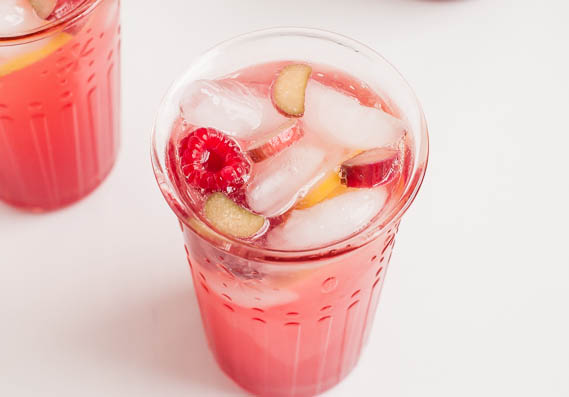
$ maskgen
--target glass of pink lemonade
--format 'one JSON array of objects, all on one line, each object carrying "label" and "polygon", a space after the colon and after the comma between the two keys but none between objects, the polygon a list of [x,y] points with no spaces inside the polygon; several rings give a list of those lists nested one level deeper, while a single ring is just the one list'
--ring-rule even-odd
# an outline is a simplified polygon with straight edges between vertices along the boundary
[{"label": "glass of pink lemonade", "polygon": [[286,28],[255,32],[227,41],[201,56],[169,90],[158,114],[153,137],[152,159],[159,187],[179,220],[185,239],[185,248],[209,345],[221,368],[242,387],[258,396],[310,396],[323,392],[338,383],[353,369],[369,336],[373,320],[401,217],[417,194],[425,172],[428,154],[428,138],[424,116],[412,90],[390,64],[368,47],[340,35],[312,29]]},{"label": "glass of pink lemonade", "polygon": [[119,0],[2,0],[0,7],[0,200],[20,208],[35,211],[44,211],[56,209],[79,200],[97,187],[111,170],[117,154],[119,134],[120,86],[120,50]]}]

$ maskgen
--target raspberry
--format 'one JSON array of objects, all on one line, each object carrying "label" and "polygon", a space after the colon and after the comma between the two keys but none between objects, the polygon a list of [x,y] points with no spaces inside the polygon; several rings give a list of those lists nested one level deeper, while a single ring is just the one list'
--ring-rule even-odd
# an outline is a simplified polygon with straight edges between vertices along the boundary
[{"label": "raspberry", "polygon": [[181,162],[181,170],[189,184],[200,189],[205,193],[221,191],[228,193],[236,192],[248,179],[251,166],[235,141],[224,134],[212,128],[198,128],[192,132],[180,142],[179,151]]}]

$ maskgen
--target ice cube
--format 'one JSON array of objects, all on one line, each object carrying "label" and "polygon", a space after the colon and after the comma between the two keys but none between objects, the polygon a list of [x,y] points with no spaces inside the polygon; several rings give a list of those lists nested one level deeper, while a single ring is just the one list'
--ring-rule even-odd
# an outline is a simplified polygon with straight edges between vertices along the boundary
[{"label": "ice cube", "polygon": [[45,21],[38,17],[30,4],[29,0],[2,0],[0,3],[0,35],[5,36],[12,35],[36,28],[46,23]]},{"label": "ice cube", "polygon": [[356,99],[343,94],[336,90],[311,80],[307,87],[306,96],[305,113],[302,119],[306,130],[318,134],[325,140],[334,142],[347,148],[362,150],[386,146],[396,143],[403,135],[405,131],[405,125],[402,121],[379,109],[360,105]]},{"label": "ice cube", "polygon": [[188,86],[180,105],[183,118],[190,124],[201,127],[211,127],[222,131],[227,134],[243,140],[253,140],[276,128],[286,120],[285,116],[280,115],[268,98],[257,95],[253,89],[235,80],[226,79],[217,81],[199,80],[192,83]]},{"label": "ice cube", "polygon": [[[42,26],[46,22],[38,17],[32,7],[28,0],[0,0],[0,36],[6,36],[13,35]],[[46,43],[43,39],[39,41],[16,46],[0,46],[0,66],[14,58],[22,54],[36,50]]]},{"label": "ice cube", "polygon": [[304,193],[324,175],[326,169],[330,167],[326,165],[327,154],[325,149],[299,141],[277,155],[259,164],[253,173],[253,177],[247,188],[247,201],[252,210],[267,216],[273,216],[283,213],[295,203],[298,196]]},{"label": "ice cube", "polygon": [[267,243],[269,247],[282,249],[295,250],[320,247],[347,237],[358,231],[362,230],[382,209],[387,199],[387,192],[384,187],[372,189],[360,189],[348,192],[330,199],[304,210],[293,210],[290,216],[283,225],[278,227],[269,233]]}]

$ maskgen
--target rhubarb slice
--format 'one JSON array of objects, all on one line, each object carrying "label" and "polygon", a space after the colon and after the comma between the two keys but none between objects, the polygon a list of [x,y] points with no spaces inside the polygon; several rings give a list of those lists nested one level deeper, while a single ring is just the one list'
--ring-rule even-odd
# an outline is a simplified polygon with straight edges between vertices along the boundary
[{"label": "rhubarb slice", "polygon": [[239,206],[222,193],[214,193],[207,198],[204,209],[205,215],[208,221],[219,231],[227,235],[239,238],[248,238],[253,236],[259,232],[265,224],[265,217],[254,214],[244,208]]},{"label": "rhubarb slice", "polygon": [[255,162],[260,162],[276,154],[290,146],[301,138],[304,134],[302,129],[297,120],[288,120],[283,124],[270,136],[264,140],[253,145],[247,152],[250,158]]},{"label": "rhubarb slice", "polygon": [[377,148],[365,151],[346,161],[341,166],[340,173],[341,179],[343,184],[349,187],[360,188],[369,188],[379,186],[391,181],[396,174],[399,167],[399,158],[400,154],[397,149],[387,148]]},{"label": "rhubarb slice", "polygon": [[305,91],[312,69],[310,66],[302,64],[292,64],[283,68],[280,72],[272,87],[272,99],[277,110],[286,116],[291,117],[301,117],[304,113]]},{"label": "rhubarb slice", "polygon": [[43,19],[47,19],[52,13],[56,7],[57,3],[57,0],[29,0],[36,13],[39,17]]}]

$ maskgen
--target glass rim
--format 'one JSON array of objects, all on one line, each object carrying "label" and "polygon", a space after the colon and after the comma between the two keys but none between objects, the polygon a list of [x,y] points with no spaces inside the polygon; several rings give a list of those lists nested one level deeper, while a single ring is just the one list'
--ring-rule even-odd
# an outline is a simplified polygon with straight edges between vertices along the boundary
[{"label": "glass rim", "polygon": [[[179,203],[207,227],[207,234],[238,248],[236,255],[266,261],[284,261],[291,262],[312,260],[324,257],[330,257],[350,252],[371,242],[385,230],[389,229],[398,222],[414,200],[422,184],[427,169],[429,149],[429,138],[426,120],[420,103],[414,91],[398,70],[388,61],[376,51],[363,43],[343,35],[322,29],[299,27],[274,27],[248,32],[218,43],[196,57],[183,74],[177,77],[168,89],[161,102],[156,116],[151,138],[151,157],[154,174],[164,198],[179,220],[205,241],[223,250],[229,251],[198,231],[167,197],[174,195]],[[373,61],[386,63],[408,90],[420,115],[420,126],[419,139],[415,141],[414,160],[413,168],[402,195],[388,213],[379,218],[376,216],[369,225],[345,238],[319,247],[295,250],[283,250],[263,247],[220,233],[210,226],[203,216],[180,200],[178,192],[169,190],[164,184],[174,184],[168,172],[163,165],[167,153],[157,153],[158,139],[157,124],[159,115],[165,111],[168,100],[190,72],[208,58],[218,55],[226,48],[251,40],[267,38],[273,36],[296,36],[326,40],[372,57]],[[368,236],[362,241],[355,244],[366,231]]]},{"label": "glass rim", "polygon": [[10,35],[0,35],[0,45],[15,45],[22,44],[39,40],[54,33],[62,30],[67,26],[83,18],[94,10],[103,0],[86,0],[70,12],[66,14],[61,18],[50,22],[37,28]]}]

